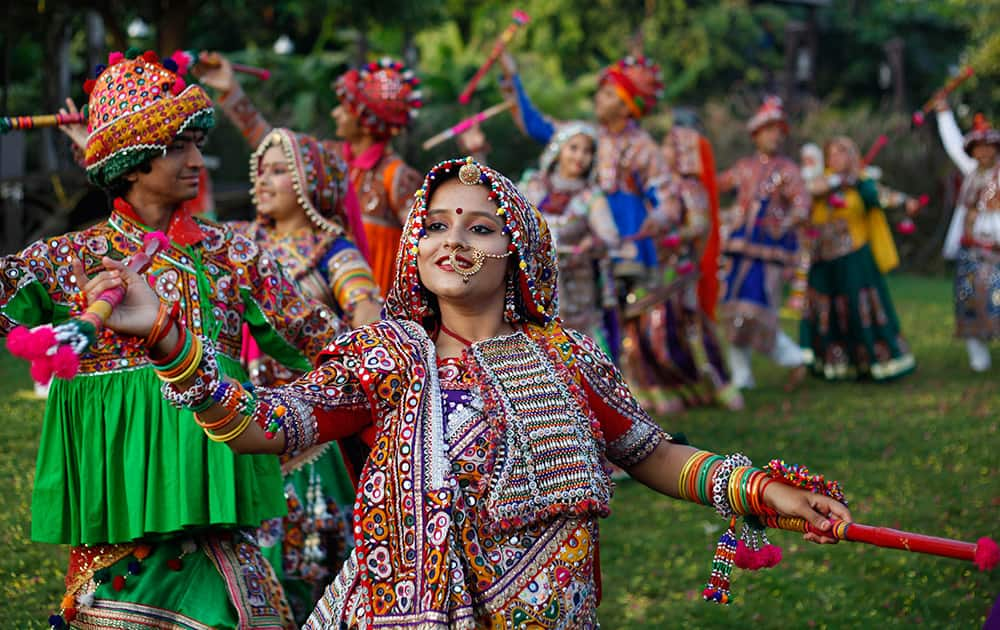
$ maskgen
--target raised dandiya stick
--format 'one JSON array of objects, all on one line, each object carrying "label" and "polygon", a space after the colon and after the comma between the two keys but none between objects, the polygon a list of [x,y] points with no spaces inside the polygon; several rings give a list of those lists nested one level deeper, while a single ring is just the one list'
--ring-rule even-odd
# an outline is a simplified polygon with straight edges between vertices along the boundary
[{"label": "raised dandiya stick", "polygon": [[1000,561],[1000,549],[994,541],[986,536],[973,543],[921,534],[912,532],[845,521],[830,519],[832,527],[829,531],[820,530],[804,519],[800,518],[773,516],[761,516],[761,520],[767,527],[804,533],[811,533],[844,541],[864,543],[879,547],[896,549],[974,562],[981,571],[992,570]]},{"label": "raised dandiya stick", "polygon": [[861,167],[862,169],[872,163],[880,151],[885,147],[888,142],[888,136],[881,133],[871,147],[861,160]]},{"label": "raised dandiya stick", "polygon": [[527,23],[531,19],[526,13],[520,10],[514,10],[512,23],[508,25],[498,38],[490,54],[467,84],[457,100],[462,104],[468,104],[475,89],[479,82],[499,58],[509,44],[520,27]]},{"label": "raised dandiya stick", "polygon": [[[79,358],[94,341],[116,306],[120,304],[125,295],[125,287],[116,287],[104,291],[88,306],[81,315],[56,326],[45,324],[29,329],[24,326],[18,326],[9,333],[7,340],[8,350],[15,356],[31,361],[31,376],[37,383],[48,383],[52,376],[68,380],[73,378],[79,370]],[[169,240],[161,231],[146,233],[143,242],[143,249],[129,258],[125,266],[135,273],[141,273],[148,267],[157,252],[169,246]]]},{"label": "raised dandiya stick", "polygon": [[466,131],[473,126],[507,110],[514,106],[514,101],[506,101],[494,105],[476,114],[461,121],[448,129],[437,134],[426,140],[422,145],[423,150],[427,150]]},{"label": "raised dandiya stick", "polygon": [[5,117],[0,117],[0,135],[15,130],[25,130],[48,127],[55,127],[73,124],[86,124],[87,118],[85,112],[66,113]]},{"label": "raised dandiya stick", "polygon": [[974,74],[974,69],[970,66],[966,66],[954,77],[947,82],[944,87],[938,91],[929,99],[924,104],[921,108],[912,115],[912,123],[914,127],[919,127],[923,125],[926,120],[926,115],[930,113],[933,109],[937,100],[948,95]]},{"label": "raised dandiya stick", "polygon": [[[234,72],[250,75],[262,81],[266,81],[270,78],[271,74],[270,70],[264,68],[231,62],[231,66]],[[184,51],[190,58],[190,66],[199,65],[211,69],[218,68],[221,64],[220,60],[210,59],[196,52],[190,51]]]}]

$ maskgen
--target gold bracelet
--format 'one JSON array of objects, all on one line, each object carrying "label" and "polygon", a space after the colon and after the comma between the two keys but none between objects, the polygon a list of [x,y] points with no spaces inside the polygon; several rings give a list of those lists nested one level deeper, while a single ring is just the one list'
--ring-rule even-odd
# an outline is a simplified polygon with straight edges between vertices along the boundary
[{"label": "gold bracelet", "polygon": [[221,435],[212,433],[206,430],[205,432],[209,439],[213,441],[226,443],[235,439],[242,435],[247,429],[253,418],[249,416],[244,416],[235,429]]}]

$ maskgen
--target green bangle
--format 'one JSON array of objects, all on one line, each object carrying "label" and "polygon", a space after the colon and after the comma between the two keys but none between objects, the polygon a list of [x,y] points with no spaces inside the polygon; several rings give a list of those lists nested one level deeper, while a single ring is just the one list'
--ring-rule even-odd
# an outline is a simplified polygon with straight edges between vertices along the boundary
[{"label": "green bangle", "polygon": [[188,355],[193,341],[193,336],[189,330],[185,326],[184,330],[185,338],[181,352],[178,353],[177,357],[167,365],[155,367],[160,372],[169,372],[175,369],[184,361],[190,358]]},{"label": "green bangle", "polygon": [[698,494],[699,500],[702,505],[712,505],[708,483],[708,476],[709,472],[717,462],[723,461],[724,457],[717,455],[713,455],[705,460],[699,472],[699,476],[696,488]]},{"label": "green bangle", "polygon": [[200,413],[210,408],[216,402],[213,397],[209,395],[202,401],[189,408],[192,412],[196,413]]}]

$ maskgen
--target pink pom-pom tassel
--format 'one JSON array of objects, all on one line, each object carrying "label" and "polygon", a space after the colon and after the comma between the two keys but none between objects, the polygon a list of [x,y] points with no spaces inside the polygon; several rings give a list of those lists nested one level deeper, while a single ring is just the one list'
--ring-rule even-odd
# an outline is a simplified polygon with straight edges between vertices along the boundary
[{"label": "pink pom-pom tassel", "polygon": [[108,57],[108,67],[112,66],[120,62],[124,59],[123,53],[119,51],[115,51],[110,53]]},{"label": "pink pom-pom tassel", "polygon": [[777,566],[781,562],[783,555],[782,549],[780,546],[769,544],[764,547],[761,551],[765,553],[765,561],[764,566],[769,568]]},{"label": "pink pom-pom tassel", "polygon": [[20,335],[18,342],[19,348],[22,352],[18,356],[30,360],[35,360],[46,356],[50,348],[56,345],[57,342],[53,330],[48,326],[42,326],[28,331],[27,335]]},{"label": "pink pom-pom tassel", "polygon": [[678,247],[681,243],[680,235],[674,234],[670,234],[662,239],[661,244],[663,247],[671,249]]},{"label": "pink pom-pom tassel", "polygon": [[144,246],[148,246],[152,240],[159,243],[159,249],[165,249],[169,247],[169,239],[162,231],[155,231],[144,234],[143,241]]},{"label": "pink pom-pom tassel", "polygon": [[79,369],[79,358],[70,346],[60,346],[51,360],[52,371],[56,377],[66,380],[69,380],[75,377]]},{"label": "pink pom-pom tassel", "polygon": [[47,356],[42,356],[32,360],[30,371],[31,376],[36,383],[43,385],[49,383],[52,377],[53,369],[51,359]]},{"label": "pink pom-pom tassel", "polygon": [[186,83],[184,79],[178,76],[171,88],[171,91],[174,96],[180,95],[186,87]]},{"label": "pink pom-pom tassel", "polygon": [[981,571],[989,571],[996,567],[1000,560],[1000,548],[995,541],[987,537],[982,537],[977,542],[974,559],[974,562]]},{"label": "pink pom-pom tassel", "polygon": [[898,232],[904,235],[908,235],[913,233],[916,231],[916,227],[913,221],[907,218],[902,220],[897,224],[897,228]]},{"label": "pink pom-pom tassel", "polygon": [[29,359],[32,357],[28,354],[28,350],[31,337],[31,332],[26,326],[18,326],[11,330],[7,337],[7,348],[10,353],[15,356],[24,359]]}]

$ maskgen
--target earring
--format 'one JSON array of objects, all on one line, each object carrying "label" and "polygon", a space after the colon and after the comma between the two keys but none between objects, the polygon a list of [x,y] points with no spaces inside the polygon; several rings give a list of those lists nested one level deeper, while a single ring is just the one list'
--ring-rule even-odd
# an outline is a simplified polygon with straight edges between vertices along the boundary
[{"label": "earring", "polygon": [[504,304],[504,319],[509,323],[515,323],[519,322],[521,318],[517,308],[517,297],[516,274],[508,274],[506,281]]}]

